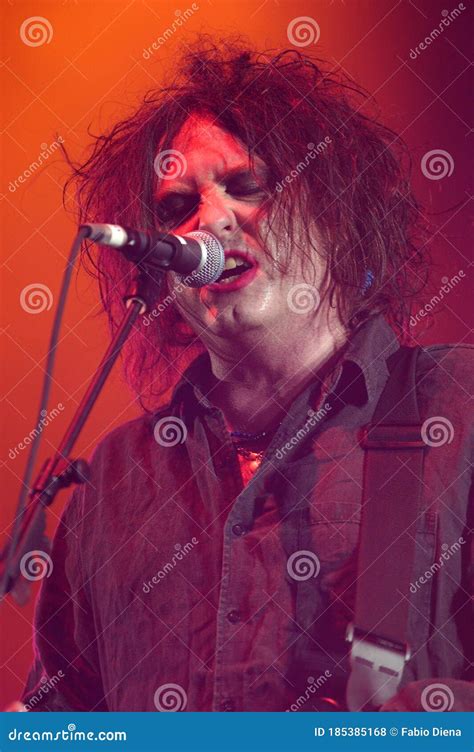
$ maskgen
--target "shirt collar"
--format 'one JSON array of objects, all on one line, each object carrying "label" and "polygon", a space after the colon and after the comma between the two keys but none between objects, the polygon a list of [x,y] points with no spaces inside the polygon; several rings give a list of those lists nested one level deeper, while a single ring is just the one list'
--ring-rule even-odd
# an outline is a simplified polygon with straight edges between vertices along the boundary
[{"label": "shirt collar", "polygon": [[[393,330],[380,313],[366,321],[351,335],[342,352],[341,360],[324,383],[323,390],[343,392],[345,402],[359,402],[361,381],[369,401],[377,398],[388,377],[387,359],[399,348],[399,343]],[[206,382],[208,385],[211,374],[211,364],[209,354],[205,351],[195,359],[186,370],[172,393],[171,406],[190,407],[193,402],[195,409],[212,410],[213,406],[206,396]],[[307,388],[308,394],[315,385],[311,385]]]},{"label": "shirt collar", "polygon": [[[362,379],[366,390],[369,401],[377,398],[388,377],[389,373],[386,361],[400,346],[394,331],[382,315],[377,315],[364,322],[351,336],[344,353],[341,365],[352,364]],[[350,381],[345,391],[350,394]],[[339,383],[341,372],[335,386]]]}]

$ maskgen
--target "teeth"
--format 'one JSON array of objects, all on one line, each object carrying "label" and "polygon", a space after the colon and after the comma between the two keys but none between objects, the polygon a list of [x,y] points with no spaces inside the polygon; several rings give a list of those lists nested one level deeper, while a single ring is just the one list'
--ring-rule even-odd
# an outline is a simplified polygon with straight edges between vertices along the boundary
[{"label": "teeth", "polygon": [[228,270],[245,265],[248,265],[246,261],[245,261],[239,257],[227,257],[225,260],[225,269]]},{"label": "teeth", "polygon": [[[224,269],[221,276],[218,280],[220,284],[228,284],[235,279],[235,276],[242,273],[245,273],[251,266],[249,263],[237,256],[237,257],[230,256],[226,257]],[[227,276],[223,277],[226,272],[233,272]],[[241,272],[234,272],[238,268],[243,270]]]}]

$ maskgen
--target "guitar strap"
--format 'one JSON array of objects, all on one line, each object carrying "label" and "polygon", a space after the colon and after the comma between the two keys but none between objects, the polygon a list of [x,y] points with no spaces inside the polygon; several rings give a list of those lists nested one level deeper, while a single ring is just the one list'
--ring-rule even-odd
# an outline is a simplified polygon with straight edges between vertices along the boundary
[{"label": "guitar strap", "polygon": [[346,639],[351,643],[350,659],[351,672],[346,691],[346,704],[349,711],[376,710],[397,692],[406,662],[411,658],[408,640],[409,588],[413,575],[415,540],[421,495],[425,444],[422,439],[419,411],[416,396],[416,363],[421,348],[400,347],[387,361],[390,375],[375,410],[371,423],[364,428],[360,443],[365,450],[363,496],[354,619],[348,627]]}]

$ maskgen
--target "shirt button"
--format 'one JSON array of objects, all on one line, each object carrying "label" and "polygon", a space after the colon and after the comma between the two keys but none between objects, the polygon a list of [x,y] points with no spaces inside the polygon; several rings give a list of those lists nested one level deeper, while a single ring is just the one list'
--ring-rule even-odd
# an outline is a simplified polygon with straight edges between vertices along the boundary
[{"label": "shirt button", "polygon": [[245,527],[243,525],[239,524],[235,524],[232,528],[232,532],[237,536],[241,536],[245,534],[247,531]]},{"label": "shirt button", "polygon": [[233,711],[235,706],[233,701],[231,699],[227,699],[221,702],[221,710],[225,712],[229,712]]},{"label": "shirt button", "polygon": [[235,610],[232,610],[227,614],[227,618],[230,623],[235,624],[241,621],[241,616],[239,612]]}]

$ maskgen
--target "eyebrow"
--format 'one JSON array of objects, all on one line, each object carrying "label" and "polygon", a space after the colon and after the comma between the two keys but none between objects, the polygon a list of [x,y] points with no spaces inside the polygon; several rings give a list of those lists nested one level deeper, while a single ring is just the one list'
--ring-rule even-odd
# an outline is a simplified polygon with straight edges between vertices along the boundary
[{"label": "eyebrow", "polygon": [[227,179],[236,175],[245,174],[249,174],[258,176],[262,174],[266,174],[268,170],[267,166],[263,164],[261,165],[254,165],[253,169],[248,165],[237,166],[226,171],[223,176],[224,179]]},{"label": "eyebrow", "polygon": [[[269,170],[267,166],[263,164],[259,165],[254,165],[253,169],[247,164],[242,164],[228,169],[221,175],[218,182],[225,182],[234,177],[248,174],[266,178],[268,174]],[[174,188],[170,186],[168,191],[166,185],[161,185],[160,188],[156,194],[156,199],[159,200],[171,194],[182,193],[192,195],[197,192],[186,190],[183,184]]]}]

